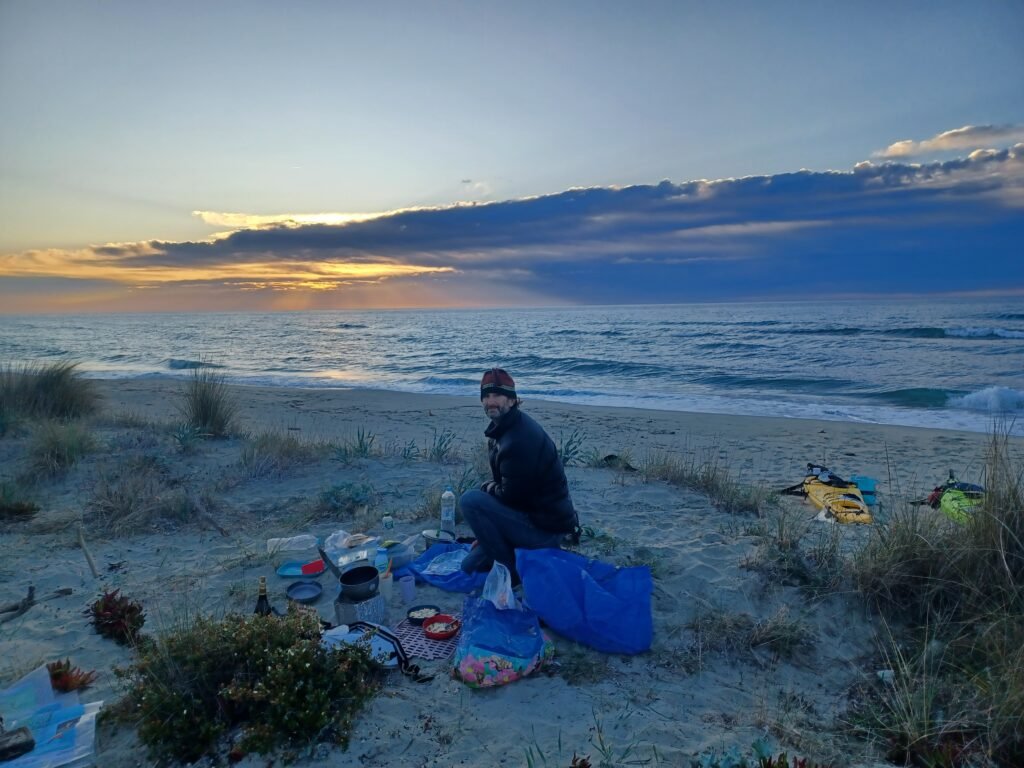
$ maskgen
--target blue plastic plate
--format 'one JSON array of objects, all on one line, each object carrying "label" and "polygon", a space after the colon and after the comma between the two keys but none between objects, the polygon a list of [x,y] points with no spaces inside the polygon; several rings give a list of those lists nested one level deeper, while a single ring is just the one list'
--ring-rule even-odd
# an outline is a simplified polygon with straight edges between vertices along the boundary
[{"label": "blue plastic plate", "polygon": [[308,579],[315,578],[323,573],[325,569],[325,565],[320,561],[312,561],[321,563],[317,572],[303,574],[302,567],[309,564],[309,561],[288,561],[280,565],[276,570],[277,575],[286,578],[303,578]]},{"label": "blue plastic plate", "polygon": [[320,584],[314,581],[298,581],[290,584],[286,591],[288,598],[301,603],[310,603],[319,598],[322,593],[322,588]]}]

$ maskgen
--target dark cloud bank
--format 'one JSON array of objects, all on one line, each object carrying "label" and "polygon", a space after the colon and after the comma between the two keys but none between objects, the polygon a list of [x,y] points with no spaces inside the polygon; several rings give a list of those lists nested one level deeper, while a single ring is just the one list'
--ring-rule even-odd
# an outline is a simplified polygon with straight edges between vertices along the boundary
[{"label": "dark cloud bank", "polygon": [[[577,189],[530,199],[404,212],[345,226],[311,226],[239,231],[216,243],[153,243],[161,252],[154,256],[132,256],[132,263],[196,266],[263,259],[377,261],[453,267],[459,272],[440,278],[467,289],[494,292],[480,297],[480,304],[499,303],[503,280],[554,299],[595,303],[654,302],[770,297],[1024,290],[1024,144],[1008,150],[974,152],[969,158],[923,165],[861,163],[851,172],[798,172],[773,176],[618,188]],[[127,255],[114,248],[105,252],[114,262]]]}]

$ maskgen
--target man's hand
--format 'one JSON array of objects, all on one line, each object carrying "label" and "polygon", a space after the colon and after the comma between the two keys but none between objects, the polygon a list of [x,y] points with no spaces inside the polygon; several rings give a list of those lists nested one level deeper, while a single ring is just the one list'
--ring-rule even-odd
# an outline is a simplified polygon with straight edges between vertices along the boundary
[{"label": "man's hand", "polygon": [[480,486],[480,490],[490,495],[494,495],[495,489],[497,488],[497,484],[495,481],[491,480],[485,482]]}]

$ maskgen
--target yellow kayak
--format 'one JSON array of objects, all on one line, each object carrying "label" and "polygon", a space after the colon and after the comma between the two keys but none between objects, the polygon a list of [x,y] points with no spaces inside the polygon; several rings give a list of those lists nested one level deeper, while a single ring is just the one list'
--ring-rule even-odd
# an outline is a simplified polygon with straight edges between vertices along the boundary
[{"label": "yellow kayak", "polygon": [[873,517],[861,491],[855,483],[842,479],[823,467],[809,464],[807,468],[808,473],[800,484],[789,489],[784,489],[784,493],[792,493],[797,491],[808,498],[819,511],[819,519],[830,520],[843,524],[869,524],[873,522]]}]

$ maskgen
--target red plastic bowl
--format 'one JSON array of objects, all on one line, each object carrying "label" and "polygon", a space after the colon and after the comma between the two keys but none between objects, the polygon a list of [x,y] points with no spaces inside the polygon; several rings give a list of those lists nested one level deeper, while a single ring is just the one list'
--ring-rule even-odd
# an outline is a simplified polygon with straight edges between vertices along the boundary
[{"label": "red plastic bowl", "polygon": [[440,640],[446,640],[456,635],[459,631],[461,627],[461,621],[450,615],[446,614],[437,614],[423,621],[423,629],[425,636],[431,639]]}]

